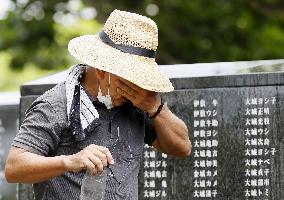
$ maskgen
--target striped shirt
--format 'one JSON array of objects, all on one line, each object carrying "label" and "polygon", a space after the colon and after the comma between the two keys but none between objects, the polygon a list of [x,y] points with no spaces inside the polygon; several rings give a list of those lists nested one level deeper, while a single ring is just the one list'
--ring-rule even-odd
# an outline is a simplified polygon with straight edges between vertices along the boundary
[{"label": "striped shirt", "polygon": [[[70,124],[67,119],[66,102],[65,89],[65,83],[60,83],[50,90],[46,92],[35,100],[26,112],[25,118],[16,137],[14,139],[12,146],[22,148],[39,155],[46,156],[73,155],[89,145],[94,144],[107,147],[111,150],[115,148],[112,153],[115,163],[111,168],[112,172],[112,176],[108,176],[106,181],[105,200],[119,199],[138,200],[138,175],[140,163],[143,153],[143,149],[144,143],[151,145],[156,137],[156,134],[151,120],[147,118],[145,114],[140,112],[133,106],[127,103],[121,106],[108,110],[100,103],[94,100],[94,105],[98,112],[100,117],[96,124],[88,132],[84,141],[76,142],[70,130]],[[33,184],[35,199],[54,200],[75,200],[79,199],[81,186],[85,171],[78,172],[80,173],[67,172],[62,175],[43,182]],[[129,147],[131,147],[131,157],[129,151]]]}]

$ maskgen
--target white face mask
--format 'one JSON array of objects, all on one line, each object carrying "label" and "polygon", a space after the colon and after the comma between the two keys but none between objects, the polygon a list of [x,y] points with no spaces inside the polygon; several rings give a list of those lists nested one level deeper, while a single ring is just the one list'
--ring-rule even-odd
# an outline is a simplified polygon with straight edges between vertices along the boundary
[{"label": "white face mask", "polygon": [[109,73],[109,78],[108,91],[106,96],[103,96],[102,94],[101,87],[101,83],[99,83],[99,89],[97,97],[98,101],[102,103],[106,106],[107,109],[109,109],[113,108],[112,101],[111,97],[109,93],[110,79],[110,75]]}]

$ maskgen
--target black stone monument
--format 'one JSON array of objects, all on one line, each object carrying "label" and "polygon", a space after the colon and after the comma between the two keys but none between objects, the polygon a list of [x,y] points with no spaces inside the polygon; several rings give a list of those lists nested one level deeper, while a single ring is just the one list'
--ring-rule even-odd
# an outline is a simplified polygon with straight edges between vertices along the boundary
[{"label": "black stone monument", "polygon": [[0,200],[16,200],[16,188],[17,184],[11,184],[6,181],[4,173],[5,162],[10,148],[11,143],[16,134],[18,130],[19,119],[19,97],[20,97],[19,93],[12,93],[0,93]]},{"label": "black stone monument", "polygon": [[[284,71],[284,60],[274,60],[270,61],[215,63],[166,66],[161,66],[171,79],[175,88],[174,92],[162,95],[174,113],[186,122],[189,129],[189,134],[193,147],[191,157],[181,159],[156,152],[151,147],[145,146],[144,157],[141,163],[141,169],[139,175],[139,199],[191,200],[206,199],[229,200],[284,200],[284,135],[283,131],[284,117]],[[25,110],[36,97],[63,80],[67,72],[63,72],[58,75],[52,76],[21,86],[21,119],[23,119]],[[19,185],[19,200],[32,199],[32,193],[29,185]]]}]

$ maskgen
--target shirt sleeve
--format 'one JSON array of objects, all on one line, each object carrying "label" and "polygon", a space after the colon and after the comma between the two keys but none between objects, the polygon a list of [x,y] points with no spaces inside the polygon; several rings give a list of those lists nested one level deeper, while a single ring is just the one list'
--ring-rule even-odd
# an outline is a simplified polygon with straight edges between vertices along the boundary
[{"label": "shirt sleeve", "polygon": [[145,132],[144,143],[149,144],[147,145],[152,146],[152,144],[157,137],[157,135],[153,124],[153,120],[149,118],[146,115],[145,118]]},{"label": "shirt sleeve", "polygon": [[25,118],[21,125],[18,133],[12,142],[12,146],[22,148],[30,152],[45,156],[49,155],[56,149],[58,144],[60,140],[60,132],[61,134],[60,127],[59,118],[55,110],[50,103],[43,101],[38,101],[33,103],[29,109],[27,110]]}]

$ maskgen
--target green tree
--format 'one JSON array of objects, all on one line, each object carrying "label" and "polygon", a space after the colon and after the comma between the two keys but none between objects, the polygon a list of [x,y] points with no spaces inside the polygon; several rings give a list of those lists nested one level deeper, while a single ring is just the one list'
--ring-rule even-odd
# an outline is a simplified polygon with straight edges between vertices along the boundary
[{"label": "green tree", "polygon": [[136,1],[126,0],[99,0],[95,1],[89,0],[84,0],[90,5],[96,6],[101,11],[98,20],[104,21],[111,11],[115,8],[137,12],[146,15],[150,15],[146,12],[150,5],[156,5],[160,11],[154,16],[149,16],[157,22],[159,29],[159,45],[157,61],[161,64],[189,63],[204,62],[229,61],[271,59],[283,58],[284,53],[284,3],[280,0],[255,0],[249,1],[243,0],[235,1],[217,0],[213,1],[203,0],[195,0],[191,1],[185,0],[140,0]]},{"label": "green tree", "polygon": [[[72,38],[84,34],[94,34],[102,27],[96,20],[84,18],[84,11],[89,8],[84,5],[81,1],[42,1],[33,0],[27,1],[18,1],[14,0],[14,8],[12,12],[8,12],[7,18],[0,21],[0,58],[1,62],[0,75],[0,90],[6,90],[17,89],[20,84],[27,81],[67,68],[74,61],[68,53],[67,48],[68,41]],[[18,2],[26,2],[22,4]]]},{"label": "green tree", "polygon": [[[68,54],[67,49],[68,41],[73,37],[84,34],[96,34],[108,16],[115,9],[127,10],[148,16],[157,22],[159,30],[159,46],[157,56],[157,63],[164,64],[227,61],[254,60],[283,58],[284,46],[284,3],[280,0],[242,0],[236,1],[216,0],[212,1],[204,0],[90,0],[65,0],[61,1],[53,0],[48,1],[38,0],[13,0],[15,7],[5,20],[0,20],[0,59],[5,56],[7,61],[1,61],[7,66],[6,71],[12,70],[21,72],[21,70],[36,71],[35,69],[42,69],[52,71],[63,69],[74,62]],[[87,8],[97,15],[95,20],[86,19],[82,18],[82,11]],[[7,79],[3,81],[6,76],[0,73],[0,89],[7,85]],[[11,86],[13,81],[9,79]]]}]

